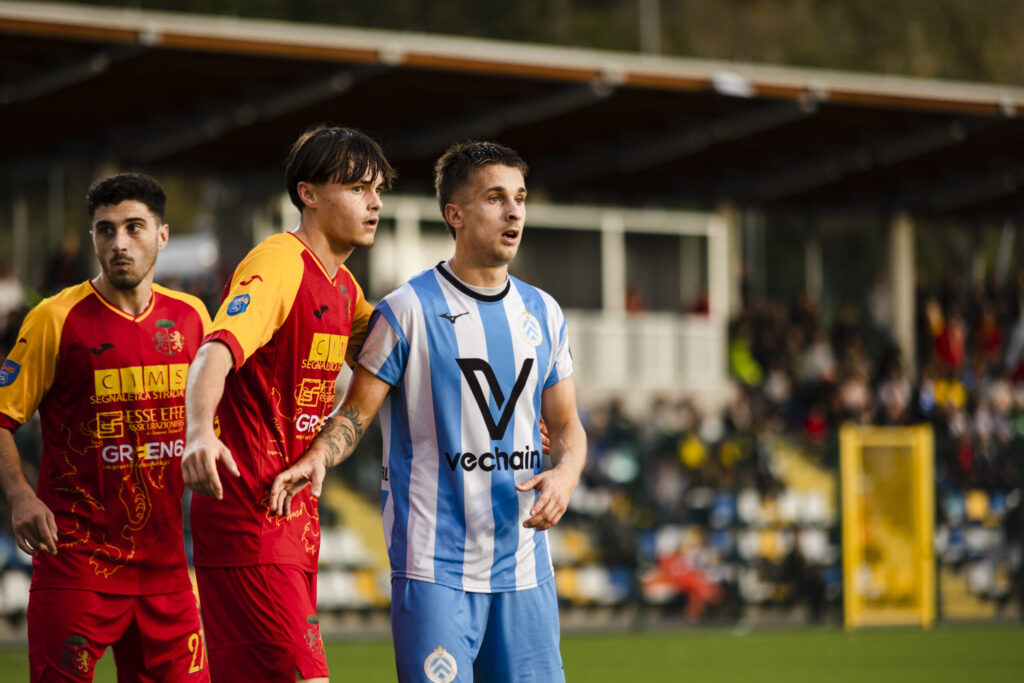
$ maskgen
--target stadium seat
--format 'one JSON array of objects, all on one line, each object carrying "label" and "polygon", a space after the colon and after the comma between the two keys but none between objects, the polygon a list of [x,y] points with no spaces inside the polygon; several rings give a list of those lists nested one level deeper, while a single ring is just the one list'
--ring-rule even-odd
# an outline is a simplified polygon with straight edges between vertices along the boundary
[{"label": "stadium seat", "polygon": [[352,529],[345,527],[337,527],[335,528],[322,530],[320,557],[319,562],[322,567],[365,567],[371,564],[370,557],[360,536]]},{"label": "stadium seat", "polygon": [[710,526],[715,529],[722,529],[731,526],[735,520],[736,512],[735,508],[736,502],[734,495],[730,492],[719,492],[716,496],[712,504],[710,516]]},{"label": "stadium seat", "polygon": [[745,488],[739,493],[736,503],[738,516],[741,522],[749,526],[756,524],[758,521],[758,516],[761,506],[761,498],[758,492],[752,488]]},{"label": "stadium seat", "polygon": [[31,578],[29,574],[20,570],[7,570],[2,575],[2,589],[0,589],[0,613],[7,615],[23,614],[27,610]]},{"label": "stadium seat", "polygon": [[969,491],[965,499],[965,510],[967,520],[976,523],[983,523],[988,519],[990,511],[989,501],[989,497],[986,491],[979,489],[974,489]]}]

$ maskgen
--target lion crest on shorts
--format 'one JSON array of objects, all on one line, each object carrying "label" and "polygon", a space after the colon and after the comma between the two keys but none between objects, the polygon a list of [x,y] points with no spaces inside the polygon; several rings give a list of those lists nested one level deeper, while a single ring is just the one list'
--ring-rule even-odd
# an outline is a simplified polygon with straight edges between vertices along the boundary
[{"label": "lion crest on shorts", "polygon": [[69,636],[64,642],[65,646],[60,655],[60,659],[61,667],[67,671],[78,675],[88,674],[90,669],[91,655],[87,648],[88,642],[83,636]]},{"label": "lion crest on shorts", "polygon": [[305,634],[305,642],[310,651],[316,655],[321,656],[325,656],[324,648],[319,628],[319,621],[316,615],[309,615],[306,620],[309,625]]}]

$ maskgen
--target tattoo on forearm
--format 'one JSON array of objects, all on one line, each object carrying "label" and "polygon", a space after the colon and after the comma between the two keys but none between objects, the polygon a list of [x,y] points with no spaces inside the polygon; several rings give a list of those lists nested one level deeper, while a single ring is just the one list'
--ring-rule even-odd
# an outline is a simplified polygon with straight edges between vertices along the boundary
[{"label": "tattoo on forearm", "polygon": [[363,435],[365,428],[357,408],[349,407],[341,412],[337,417],[329,419],[315,440],[327,450],[326,465],[330,467],[337,464],[349,456]]}]

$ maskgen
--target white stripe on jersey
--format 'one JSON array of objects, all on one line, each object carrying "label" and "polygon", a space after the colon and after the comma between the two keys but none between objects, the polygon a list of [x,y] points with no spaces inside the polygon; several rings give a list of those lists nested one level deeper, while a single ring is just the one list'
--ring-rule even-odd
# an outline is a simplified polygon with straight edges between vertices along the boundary
[{"label": "white stripe on jersey", "polygon": [[[519,590],[537,585],[537,575],[535,557],[536,544],[535,539],[538,532],[524,527],[523,523],[530,518],[530,510],[538,497],[534,491],[518,492],[518,517],[517,521],[518,543],[516,554],[516,585]],[[517,411],[513,434],[514,444],[523,444],[532,442],[534,427],[539,419],[532,402],[523,404]],[[504,301],[507,319],[514,322],[525,306],[517,287],[512,287]],[[522,336],[514,330],[511,336],[517,357],[528,355],[533,349]],[[519,484],[531,478],[535,474],[529,470],[514,471],[515,484]],[[534,376],[547,377],[551,363],[546,368],[534,368]],[[541,444],[533,444],[537,450],[541,450]]]},{"label": "white stripe on jersey", "polygon": [[[463,590],[472,590],[490,582],[493,562],[495,526],[491,496],[490,478],[465,476],[463,480],[464,488],[464,508],[466,523],[466,550],[463,560]],[[476,302],[464,296],[451,287],[443,287],[442,291],[450,311],[457,314],[467,309],[470,313],[460,318],[453,326],[458,346],[459,357],[470,357],[488,360],[485,333],[481,319],[475,314]],[[491,450],[490,439],[486,432],[481,433],[478,426],[465,420],[461,420],[461,436],[462,450],[481,454]],[[478,409],[471,393],[464,390],[461,394],[462,416]]]}]

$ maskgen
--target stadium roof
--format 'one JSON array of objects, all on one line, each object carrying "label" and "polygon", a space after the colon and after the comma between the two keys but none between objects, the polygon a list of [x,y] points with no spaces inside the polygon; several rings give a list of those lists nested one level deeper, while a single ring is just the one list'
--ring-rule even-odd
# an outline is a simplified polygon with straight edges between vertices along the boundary
[{"label": "stadium roof", "polygon": [[53,4],[0,2],[0,171],[10,178],[32,177],[58,164],[99,162],[220,173],[279,174],[286,147],[309,123],[328,120],[364,129],[379,139],[400,173],[403,191],[428,191],[431,161],[454,140],[493,137],[519,149],[532,166],[531,188],[557,199],[639,205],[710,207],[724,200],[773,207],[900,209],[975,218],[1018,214],[1024,206],[1024,88],[682,59],[454,37],[257,20]]}]

